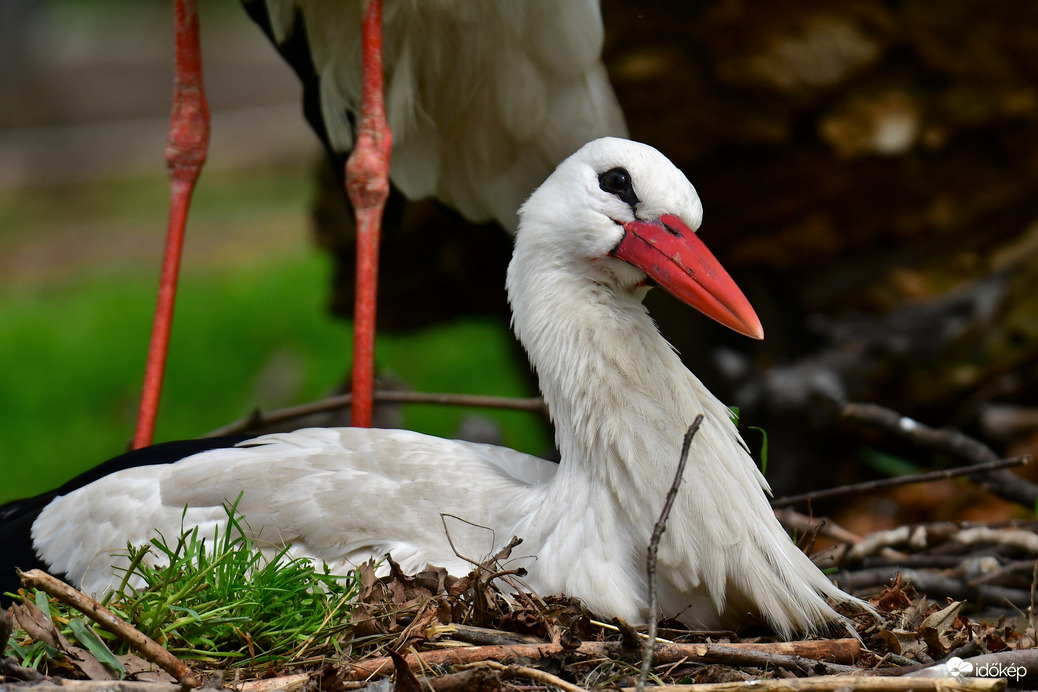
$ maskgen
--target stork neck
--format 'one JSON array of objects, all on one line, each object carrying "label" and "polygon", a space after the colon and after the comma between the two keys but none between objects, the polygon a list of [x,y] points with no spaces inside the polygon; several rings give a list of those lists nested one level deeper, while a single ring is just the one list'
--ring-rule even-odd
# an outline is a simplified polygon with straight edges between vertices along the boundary
[{"label": "stork neck", "polygon": [[[697,381],[658,332],[641,301],[644,292],[622,293],[582,276],[570,269],[527,274],[513,271],[509,286],[513,300],[514,326],[538,374],[542,392],[555,424],[562,466],[555,482],[571,488],[583,478],[595,477],[596,481],[582,486],[611,492],[623,505],[639,496],[662,498],[673,476],[685,429],[702,407],[696,395]],[[656,509],[659,501],[653,500],[648,505]]]}]

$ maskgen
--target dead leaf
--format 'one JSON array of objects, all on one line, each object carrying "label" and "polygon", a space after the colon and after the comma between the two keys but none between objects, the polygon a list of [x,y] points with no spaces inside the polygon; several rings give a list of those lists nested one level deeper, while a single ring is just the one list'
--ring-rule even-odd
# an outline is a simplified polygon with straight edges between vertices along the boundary
[{"label": "dead leaf", "polygon": [[914,589],[909,585],[904,585],[902,581],[902,576],[899,571],[895,578],[894,584],[884,589],[879,596],[874,599],[873,603],[876,608],[882,612],[891,613],[903,610],[911,605],[914,594]]},{"label": "dead leaf", "polygon": [[926,652],[926,644],[917,632],[903,629],[882,630],[877,635],[888,645],[890,652],[909,658],[923,662],[927,662],[930,658]]},{"label": "dead leaf", "polygon": [[396,674],[395,692],[425,692],[422,686],[408,664],[405,658],[395,651],[390,650],[389,654],[393,661]]},{"label": "dead leaf", "polygon": [[30,600],[25,600],[21,604],[13,605],[10,609],[19,627],[25,631],[28,636],[34,640],[43,642],[54,648],[61,650],[65,648],[62,644],[68,644],[67,639],[63,642],[60,634],[54,627],[50,618]]},{"label": "dead leaf", "polygon": [[156,664],[146,660],[134,654],[127,654],[116,657],[124,667],[126,671],[127,678],[139,681],[152,682],[166,682],[173,683],[177,682],[176,678],[160,668]]},{"label": "dead leaf", "polygon": [[931,656],[935,658],[942,658],[949,652],[961,646],[967,641],[968,632],[961,629],[959,612],[962,606],[962,602],[956,601],[946,607],[927,616],[918,629],[919,634],[929,647]]},{"label": "dead leaf", "polygon": [[118,679],[116,674],[101,662],[86,649],[75,646],[70,646],[64,652],[70,664],[81,673],[84,678],[91,680],[111,680]]},{"label": "dead leaf", "polygon": [[946,607],[926,617],[921,626],[935,629],[939,634],[943,634],[954,625],[963,604],[961,601],[955,601]]}]

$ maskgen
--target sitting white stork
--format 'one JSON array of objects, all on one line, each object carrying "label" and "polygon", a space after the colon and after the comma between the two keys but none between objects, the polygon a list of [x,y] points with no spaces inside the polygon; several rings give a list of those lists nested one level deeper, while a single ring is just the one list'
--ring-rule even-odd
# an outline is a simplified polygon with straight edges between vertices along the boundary
[{"label": "sitting white stork", "polygon": [[[7,521],[31,531],[31,547],[45,566],[98,593],[116,581],[111,563],[126,564],[117,554],[129,540],[142,545],[158,530],[168,537],[194,525],[208,536],[227,519],[223,506],[244,493],[238,507],[253,542],[274,550],[291,543],[290,555],[311,557],[341,571],[388,552],[408,571],[436,563],[457,574],[472,569],[458,554],[481,559],[515,536],[524,540],[511,556],[528,570],[527,585],[540,594],[563,593],[580,598],[592,611],[638,623],[659,615],[674,616],[698,628],[736,627],[748,617],[761,617],[783,635],[819,629],[840,618],[826,600],[858,602],[834,586],[786,535],[767,503],[767,483],[746,451],[726,407],[702,386],[656,329],[641,299],[656,284],[710,317],[750,337],[762,338],[762,328],[747,300],[694,233],[702,218],[701,200],[684,175],[653,147],[608,137],[588,144],[561,164],[523,206],[507,283],[515,332],[529,354],[554,421],[561,461],[558,465],[505,448],[441,439],[406,431],[355,428],[311,429],[259,437],[234,447],[209,450],[172,463],[120,470],[46,503],[27,501],[0,510]],[[645,556],[651,533],[675,473],[684,432],[698,414],[704,415],[658,553],[659,613],[648,612]],[[29,538],[0,532],[0,548],[8,565],[20,558],[7,546],[28,545]]]}]

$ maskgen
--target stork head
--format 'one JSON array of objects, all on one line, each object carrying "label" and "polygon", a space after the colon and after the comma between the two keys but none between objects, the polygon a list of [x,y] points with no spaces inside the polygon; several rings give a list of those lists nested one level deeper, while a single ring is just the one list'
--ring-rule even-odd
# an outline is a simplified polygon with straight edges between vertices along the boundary
[{"label": "stork head", "polygon": [[588,143],[560,165],[520,208],[520,223],[516,241],[516,254],[533,252],[543,260],[563,265],[619,292],[635,292],[656,284],[682,301],[729,328],[756,339],[764,338],[760,321],[739,288],[694,232],[702,222],[702,205],[696,191],[682,172],[654,148],[636,142],[615,138],[602,138]]}]

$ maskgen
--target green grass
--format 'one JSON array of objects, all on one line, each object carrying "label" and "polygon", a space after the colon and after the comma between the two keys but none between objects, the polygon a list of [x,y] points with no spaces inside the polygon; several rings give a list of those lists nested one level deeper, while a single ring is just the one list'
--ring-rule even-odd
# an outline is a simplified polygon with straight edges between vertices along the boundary
[{"label": "green grass", "polygon": [[[329,266],[305,241],[305,199],[309,175],[301,169],[288,177],[283,172],[255,173],[237,181],[218,176],[204,177],[193,207],[188,245],[203,248],[185,260],[156,441],[194,437],[249,414],[253,409],[285,406],[327,396],[347,375],[351,358],[351,325],[330,318],[325,311]],[[132,434],[154,304],[159,256],[135,250],[121,264],[105,254],[95,266],[0,284],[0,502],[42,492],[124,450]],[[506,323],[471,320],[405,335],[380,336],[376,353],[379,369],[397,374],[414,390],[521,396],[531,396],[523,363],[517,363]],[[67,235],[69,223],[89,223],[91,229],[142,226],[141,234],[164,224],[163,180],[109,183],[94,190],[36,192],[0,199],[0,239],[10,244],[57,230]],[[551,445],[543,423],[529,413],[489,413],[505,427],[505,444],[535,454]],[[453,435],[463,410],[413,405],[405,409],[406,427],[442,436]],[[296,245],[278,238],[278,233],[299,239]]]},{"label": "green grass", "polygon": [[[353,639],[350,617],[359,588],[356,574],[333,575],[310,559],[288,557],[288,547],[267,558],[243,533],[247,519],[236,512],[236,506],[226,507],[227,521],[210,542],[199,535],[198,527],[185,529],[179,536],[153,538],[148,546],[126,546],[132,561],[123,581],[103,602],[115,614],[183,660],[219,662],[221,666],[254,665],[294,659],[303,655],[340,655]],[[122,678],[126,671],[113,653],[127,653],[126,645],[64,604],[51,600],[42,591],[34,590],[25,595],[69,638],[77,641]],[[4,648],[22,664],[37,669],[65,664],[62,654],[40,641],[29,642],[23,631],[17,631]],[[128,585],[131,578],[141,586],[135,588]]]},{"label": "green grass", "polygon": [[236,513],[235,507],[227,507],[228,522],[208,547],[196,527],[169,541],[157,536],[149,546],[131,547],[131,555],[155,554],[164,566],[156,568],[143,559],[135,561],[131,575],[143,577],[144,587],[134,590],[123,586],[110,601],[111,607],[153,640],[160,641],[173,654],[184,659],[247,659],[251,664],[286,658],[319,639],[319,648],[330,638],[337,646],[344,629],[340,622],[348,621],[358,587],[354,575],[332,575],[309,559],[288,558],[286,548],[268,560],[244,535],[242,525],[248,519]]}]

